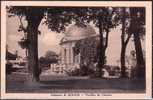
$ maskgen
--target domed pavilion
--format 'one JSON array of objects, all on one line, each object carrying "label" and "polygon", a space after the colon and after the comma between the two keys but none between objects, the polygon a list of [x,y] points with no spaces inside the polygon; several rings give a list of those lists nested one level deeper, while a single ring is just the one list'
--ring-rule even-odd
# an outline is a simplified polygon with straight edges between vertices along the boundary
[{"label": "domed pavilion", "polygon": [[88,63],[92,63],[96,62],[97,58],[97,42],[99,39],[99,35],[97,34],[96,33],[93,27],[89,25],[83,26],[76,25],[72,25],[66,30],[65,35],[61,40],[60,42],[61,52],[61,63],[66,65],[69,66],[79,65],[80,67],[80,64]]}]

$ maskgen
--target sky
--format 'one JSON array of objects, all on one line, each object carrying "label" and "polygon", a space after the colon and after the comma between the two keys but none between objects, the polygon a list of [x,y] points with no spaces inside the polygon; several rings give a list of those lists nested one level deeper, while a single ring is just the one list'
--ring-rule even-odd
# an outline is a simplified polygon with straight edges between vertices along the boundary
[{"label": "sky", "polygon": [[[49,30],[46,25],[44,25],[41,23],[39,27],[40,32],[41,30],[41,35],[38,36],[38,56],[40,57],[45,55],[46,51],[50,50],[56,52],[58,55],[60,52],[60,48],[59,43],[63,36],[65,35],[62,33],[56,33]],[[23,57],[25,56],[25,50],[21,49],[22,48],[18,45],[18,41],[23,37],[23,32],[18,32],[19,21],[17,17],[13,17],[9,18],[7,16],[7,34],[6,39],[9,51],[11,51],[13,53],[17,50],[19,55]],[[106,52],[107,60],[107,64],[114,65],[118,65],[117,60],[121,59],[120,58],[121,41],[120,37],[121,33],[121,26],[120,26],[116,28],[111,30],[109,34],[108,46]],[[127,49],[126,54],[129,55],[131,50],[134,50],[134,45],[132,41],[133,40],[130,40],[127,46]],[[143,41],[142,46],[143,47],[145,47],[145,43]],[[98,31],[95,27],[95,31],[98,32]],[[26,22],[23,23],[26,25]],[[92,24],[91,26],[93,26]]]}]

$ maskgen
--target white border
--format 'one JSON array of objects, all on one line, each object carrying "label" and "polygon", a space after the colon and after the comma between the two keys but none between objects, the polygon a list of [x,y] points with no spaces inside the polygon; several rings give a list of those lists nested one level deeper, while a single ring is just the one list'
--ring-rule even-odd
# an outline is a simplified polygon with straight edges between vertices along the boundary
[{"label": "white border", "polygon": [[[2,99],[44,99],[151,99],[152,81],[152,58],[152,16],[152,8],[151,10],[152,5],[150,1],[108,1],[81,1],[83,2],[77,1],[35,1],[2,1],[1,4],[1,63],[1,93]],[[111,94],[112,96],[70,96],[50,96],[50,93],[38,93],[40,94],[34,93],[6,93],[5,90],[5,57],[6,39],[6,8],[5,10],[6,5],[17,6],[79,6],[104,6],[123,7],[146,7],[146,49],[146,89],[146,93],[142,94],[144,93],[137,94],[139,93],[129,93],[123,94],[119,93]]]}]

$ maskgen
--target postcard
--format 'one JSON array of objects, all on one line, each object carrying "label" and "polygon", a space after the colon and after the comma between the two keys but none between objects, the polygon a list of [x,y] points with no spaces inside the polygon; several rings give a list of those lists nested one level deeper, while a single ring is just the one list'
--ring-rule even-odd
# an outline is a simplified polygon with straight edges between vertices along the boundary
[{"label": "postcard", "polygon": [[1,6],[1,98],[4,99],[151,99],[152,95],[152,9],[152,5],[150,1],[93,1],[15,1],[2,1]]}]

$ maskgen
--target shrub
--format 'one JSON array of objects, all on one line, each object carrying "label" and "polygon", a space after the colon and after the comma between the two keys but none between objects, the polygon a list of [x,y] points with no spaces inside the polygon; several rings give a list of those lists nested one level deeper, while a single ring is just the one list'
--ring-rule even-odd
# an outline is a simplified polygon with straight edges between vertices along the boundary
[{"label": "shrub", "polygon": [[13,71],[13,67],[11,66],[14,66],[10,63],[7,63],[6,66],[6,74],[11,74]]}]

